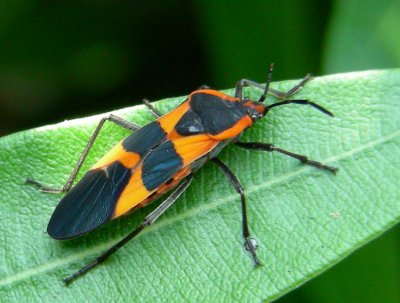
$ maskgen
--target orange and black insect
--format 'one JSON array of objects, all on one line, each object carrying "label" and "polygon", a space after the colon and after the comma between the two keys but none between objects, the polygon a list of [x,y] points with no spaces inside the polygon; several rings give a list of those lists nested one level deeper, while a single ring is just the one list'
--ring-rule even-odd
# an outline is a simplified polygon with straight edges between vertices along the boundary
[{"label": "orange and black insect", "polygon": [[[233,143],[242,148],[272,152],[275,151],[297,159],[304,163],[334,172],[338,169],[309,159],[305,156],[290,152],[268,143],[238,141],[242,132],[267,114],[270,109],[278,106],[292,104],[310,105],[328,115],[333,116],[331,112],[310,101],[301,99],[290,99],[311,78],[308,74],[300,83],[285,93],[269,88],[272,72],[271,64],[266,86],[244,78],[237,83],[234,97],[204,86],[190,94],[185,101],[169,113],[162,115],[147,101],[144,102],[157,119],[143,127],[113,115],[103,118],[95,130],[66,184],[61,189],[45,186],[33,179],[26,180],[45,192],[67,192],[54,211],[47,228],[48,234],[53,238],[62,240],[77,237],[93,230],[112,220],[146,205],[168,191],[174,191],[129,234],[90,263],[64,280],[67,284],[101,263],[139,233],[147,226],[151,224],[170,207],[191,183],[193,174],[208,160],[213,161],[220,169],[240,195],[242,210],[242,230],[245,248],[250,254],[256,266],[260,264],[256,251],[257,243],[250,235],[246,211],[246,201],[243,188],[236,176],[217,156],[227,144]],[[80,168],[105,121],[110,121],[133,132],[110,151],[93,166],[73,188],[72,185]],[[263,93],[256,102],[242,95],[244,86],[253,86],[263,89]],[[268,93],[282,100],[269,106],[263,103]]]}]

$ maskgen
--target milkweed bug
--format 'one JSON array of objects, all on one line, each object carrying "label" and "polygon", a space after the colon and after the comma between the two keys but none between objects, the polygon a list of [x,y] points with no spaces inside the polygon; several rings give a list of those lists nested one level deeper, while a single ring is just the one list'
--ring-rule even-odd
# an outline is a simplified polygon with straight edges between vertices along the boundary
[{"label": "milkweed bug", "polygon": [[[164,115],[159,112],[145,99],[145,104],[157,119],[143,127],[113,115],[103,118],[96,128],[65,185],[61,189],[45,186],[33,179],[26,180],[44,192],[58,193],[67,192],[54,211],[47,228],[47,232],[52,238],[61,240],[74,238],[91,231],[112,220],[146,205],[168,191],[172,190],[171,194],[128,235],[99,256],[93,261],[63,280],[67,284],[101,263],[144,229],[155,221],[172,205],[190,184],[194,173],[208,160],[213,161],[240,195],[242,214],[242,231],[245,249],[249,252],[256,266],[261,264],[256,254],[257,242],[250,234],[246,209],[246,200],[243,187],[232,171],[217,157],[219,153],[227,144],[232,143],[242,148],[247,149],[281,153],[299,160],[304,163],[335,173],[338,169],[309,159],[305,156],[287,151],[268,143],[238,141],[242,132],[264,116],[274,107],[290,104],[310,105],[325,114],[333,117],[333,114],[317,104],[305,99],[291,99],[312,77],[308,75],[286,93],[270,88],[273,65],[271,64],[265,86],[250,80],[242,79],[237,83],[234,97],[204,86],[194,91],[175,109]],[[90,169],[73,188],[72,185],[80,168],[102,127],[107,120],[133,132],[113,148]],[[243,96],[243,89],[246,85],[263,89],[262,95],[255,101]],[[268,93],[282,100],[270,105],[263,104]]]}]

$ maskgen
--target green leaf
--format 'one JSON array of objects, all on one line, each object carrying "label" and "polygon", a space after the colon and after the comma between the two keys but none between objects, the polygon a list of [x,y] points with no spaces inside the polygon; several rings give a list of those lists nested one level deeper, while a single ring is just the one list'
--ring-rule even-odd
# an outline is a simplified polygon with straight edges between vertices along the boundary
[{"label": "green leaf", "polygon": [[[241,150],[233,146],[227,147],[220,157],[238,176],[245,187],[251,231],[259,242],[258,255],[265,266],[254,270],[252,261],[243,248],[239,197],[224,177],[211,162],[196,174],[192,185],[170,210],[140,236],[128,244],[103,265],[66,288],[61,280],[118,240],[136,225],[155,205],[123,218],[81,238],[62,242],[51,239],[45,232],[48,219],[61,196],[42,193],[23,183],[26,177],[33,177],[48,184],[62,186],[100,117],[85,118],[18,133],[1,139],[0,144],[1,183],[0,187],[1,235],[0,287],[2,301],[42,301],[46,299],[62,302],[82,300],[107,301],[118,299],[126,302],[167,300],[172,301],[252,301],[273,300],[322,272],[399,221],[400,213],[399,195],[400,165],[400,69],[336,75],[318,78],[309,83],[296,97],[313,100],[334,112],[336,117],[332,119],[309,107],[292,105],[273,109],[266,118],[245,133],[243,141],[256,140],[267,142],[341,168],[337,176],[299,163],[283,155]],[[89,168],[103,153],[128,133],[108,124],[101,134],[83,169]],[[140,106],[115,112],[141,125],[150,121],[151,115]],[[157,106],[165,112],[184,98],[161,101]],[[275,89],[288,90],[296,81],[274,83]],[[259,96],[260,90],[248,90],[249,96]]]},{"label": "green leaf", "polygon": [[[396,0],[381,0],[377,6],[375,1],[354,1],[338,0],[333,2],[333,9],[329,19],[330,26],[324,34],[326,43],[323,54],[324,64],[323,74],[360,70],[395,67],[400,65],[400,40],[395,38],[400,26],[400,2]],[[297,298],[301,301],[316,303],[320,302],[339,303],[354,302],[373,303],[377,302],[394,303],[400,302],[400,273],[399,269],[400,259],[400,225],[398,225],[383,236],[362,248],[341,263],[317,278],[282,298],[279,303],[291,302]]]}]

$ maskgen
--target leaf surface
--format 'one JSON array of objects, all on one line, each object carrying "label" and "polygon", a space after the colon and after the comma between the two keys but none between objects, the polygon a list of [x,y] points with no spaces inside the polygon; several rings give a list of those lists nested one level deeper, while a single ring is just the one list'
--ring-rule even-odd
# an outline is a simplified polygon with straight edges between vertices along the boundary
[{"label": "leaf surface", "polygon": [[[399,221],[400,167],[400,69],[334,75],[314,79],[295,97],[313,100],[336,114],[332,119],[309,107],[292,105],[276,108],[243,135],[242,141],[257,141],[268,142],[291,151],[304,154],[315,160],[339,167],[337,176],[299,163],[295,160],[278,154],[241,150],[234,146],[227,147],[219,156],[237,175],[244,187],[247,196],[250,227],[259,244],[257,252],[264,266],[254,270],[252,261],[243,248],[241,233],[240,198],[222,174],[211,162],[197,173],[191,186],[161,219],[128,244],[103,265],[66,288],[61,280],[128,233],[155,205],[118,220],[81,238],[63,242],[53,240],[45,232],[48,221],[61,196],[42,193],[24,183],[25,177],[33,177],[47,184],[61,186],[66,180],[100,117],[84,118],[14,134],[0,139],[1,182],[0,187],[1,235],[0,288],[2,301],[30,300],[38,302],[50,299],[55,302],[97,301],[152,302],[159,300],[177,301],[252,301],[273,300],[322,272]],[[129,133],[112,125],[106,125],[82,169],[87,169],[110,148]],[[121,116],[142,125],[150,121],[152,116],[142,106],[114,112]],[[175,98],[162,101],[155,105],[162,111],[170,110],[185,98]],[[274,88],[288,91],[297,81],[273,83]],[[248,89],[247,95],[257,98],[261,92],[256,89]]]}]

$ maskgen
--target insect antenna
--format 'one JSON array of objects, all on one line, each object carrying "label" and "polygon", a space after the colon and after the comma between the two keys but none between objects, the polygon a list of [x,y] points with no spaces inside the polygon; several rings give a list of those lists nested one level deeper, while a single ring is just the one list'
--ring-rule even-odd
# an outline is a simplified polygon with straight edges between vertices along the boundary
[{"label": "insect antenna", "polygon": [[326,109],[319,105],[315,103],[305,99],[297,99],[299,100],[293,99],[295,100],[286,100],[272,104],[267,107],[268,109],[268,110],[274,107],[283,105],[292,104],[290,103],[304,105],[309,105],[329,116],[334,117],[333,113],[332,113]]}]

